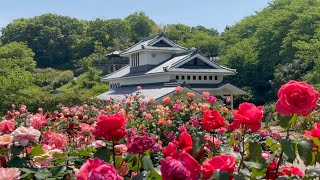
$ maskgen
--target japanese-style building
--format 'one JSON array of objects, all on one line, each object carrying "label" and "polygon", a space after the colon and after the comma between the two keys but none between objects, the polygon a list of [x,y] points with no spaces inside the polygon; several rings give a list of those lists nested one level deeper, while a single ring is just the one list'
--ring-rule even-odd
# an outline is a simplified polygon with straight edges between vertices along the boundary
[{"label": "japanese-style building", "polygon": [[209,92],[213,95],[223,98],[230,97],[232,100],[234,95],[241,95],[246,93],[237,87],[223,80],[225,76],[234,75],[236,74],[236,70],[225,67],[218,64],[214,61],[206,57],[199,51],[195,49],[189,50],[186,48],[176,44],[164,36],[164,34],[159,34],[143,39],[131,47],[121,52],[120,56],[130,58],[130,64],[114,72],[103,77],[102,81],[109,82],[109,86],[110,90],[98,96],[99,99],[105,99],[109,98],[118,99],[122,99],[127,94],[135,93],[137,85],[139,85],[143,88],[139,91],[148,98],[160,99],[175,92],[175,87],[179,85],[184,86],[187,91],[193,91],[200,94],[205,91]]}]

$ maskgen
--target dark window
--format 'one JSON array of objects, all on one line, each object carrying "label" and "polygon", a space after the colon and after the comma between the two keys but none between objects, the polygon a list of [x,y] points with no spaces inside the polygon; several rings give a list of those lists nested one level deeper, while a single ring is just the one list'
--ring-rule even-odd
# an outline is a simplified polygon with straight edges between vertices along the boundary
[{"label": "dark window", "polygon": [[162,40],[158,42],[153,45],[153,46],[158,47],[173,47],[164,41]]},{"label": "dark window", "polygon": [[218,76],[215,76],[215,80],[218,80]]},{"label": "dark window", "polygon": [[193,76],[193,80],[196,80],[196,76]]},{"label": "dark window", "polygon": [[187,76],[187,79],[190,80],[190,76]]},{"label": "dark window", "polygon": [[207,76],[204,76],[204,80],[207,80]]},{"label": "dark window", "polygon": [[176,79],[179,80],[179,76],[176,76]]},{"label": "dark window", "polygon": [[213,80],[213,76],[209,76],[209,80]]},{"label": "dark window", "polygon": [[201,76],[198,76],[198,79],[201,80]]},{"label": "dark window", "polygon": [[186,77],[182,76],[181,79],[184,80],[185,78]]}]

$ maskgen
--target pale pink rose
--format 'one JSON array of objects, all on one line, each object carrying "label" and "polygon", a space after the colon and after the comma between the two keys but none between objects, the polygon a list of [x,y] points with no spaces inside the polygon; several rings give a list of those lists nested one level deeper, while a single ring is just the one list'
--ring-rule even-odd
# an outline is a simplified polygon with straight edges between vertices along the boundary
[{"label": "pale pink rose", "polygon": [[14,110],[16,107],[16,105],[15,104],[11,104],[11,106]]},{"label": "pale pink rose", "polygon": [[0,168],[0,180],[15,180],[20,179],[20,172],[18,168]]},{"label": "pale pink rose", "polygon": [[36,129],[40,129],[42,127],[47,125],[47,123],[46,116],[42,115],[43,114],[36,113],[36,114],[30,117],[29,120],[29,121],[34,128]]},{"label": "pale pink rose", "polygon": [[56,133],[50,130],[48,130],[48,131],[44,133],[42,137],[43,137],[43,143],[44,143],[54,148],[59,149],[66,149],[68,141],[68,137],[64,134],[60,133]]},{"label": "pale pink rose", "polygon": [[229,103],[233,100],[229,97],[227,99],[226,97],[226,102]]},{"label": "pale pink rose", "polygon": [[24,105],[22,105],[19,110],[20,113],[22,114],[26,112],[27,111],[27,107]]},{"label": "pale pink rose", "polygon": [[149,113],[148,112],[145,116],[146,119],[148,120],[152,120],[153,118],[153,116]]},{"label": "pale pink rose", "polygon": [[27,127],[29,128],[23,127],[19,127],[10,134],[13,136],[13,142],[17,142],[18,143],[22,146],[27,146],[29,142],[31,142],[38,143],[41,134],[39,130],[32,128],[34,127]]},{"label": "pale pink rose", "polygon": [[6,134],[1,136],[0,137],[0,146],[7,146],[11,145],[13,138],[13,136]]},{"label": "pale pink rose", "polygon": [[100,140],[96,140],[98,141],[94,141],[92,144],[93,147],[98,148],[106,146],[106,143]]},{"label": "pale pink rose", "polygon": [[206,103],[203,103],[201,106],[202,111],[205,112],[210,110],[210,105]]},{"label": "pale pink rose", "polygon": [[155,102],[155,99],[154,98],[150,98],[149,100],[149,104],[150,102],[151,104]]},{"label": "pale pink rose", "polygon": [[188,92],[187,95],[190,99],[193,99],[195,96],[195,94],[191,92]]},{"label": "pale pink rose", "polygon": [[202,98],[206,100],[210,97],[210,92],[203,92],[202,94]]},{"label": "pale pink rose", "polygon": [[38,112],[41,113],[43,112],[43,108],[38,108]]},{"label": "pale pink rose", "polygon": [[127,152],[128,149],[126,145],[124,144],[118,144],[120,145],[115,145],[114,148],[115,148],[118,155],[120,156],[124,153]]},{"label": "pale pink rose", "polygon": [[141,86],[137,86],[136,88],[137,90],[141,90],[143,88]]},{"label": "pale pink rose", "polygon": [[180,86],[178,86],[177,85],[176,90],[177,93],[181,93],[183,90],[184,89]]},{"label": "pale pink rose", "polygon": [[82,133],[86,133],[91,132],[94,128],[90,125],[86,123],[80,123],[79,126],[82,132]]}]

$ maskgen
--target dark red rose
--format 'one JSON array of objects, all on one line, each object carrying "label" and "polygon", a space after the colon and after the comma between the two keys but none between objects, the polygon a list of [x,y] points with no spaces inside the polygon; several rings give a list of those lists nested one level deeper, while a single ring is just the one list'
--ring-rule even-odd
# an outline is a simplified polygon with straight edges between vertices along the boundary
[{"label": "dark red rose", "polygon": [[305,82],[301,82],[293,81],[293,80],[283,85],[278,92],[278,100],[276,104],[276,110],[281,114],[286,115],[297,114],[305,116],[309,115],[311,112],[317,108],[317,102],[320,95],[314,88],[314,87],[310,85]]},{"label": "dark red rose", "polygon": [[154,152],[159,150],[158,146],[159,147],[157,143],[152,137],[148,136],[144,135],[146,136],[134,136],[129,138],[128,147],[128,152],[136,154],[143,154],[145,151],[150,150]]},{"label": "dark red rose", "polygon": [[202,123],[202,129],[205,130],[210,131],[215,130],[222,127],[225,127],[227,124],[225,120],[219,113],[217,110],[211,110],[213,111],[208,110],[210,111],[205,111],[204,114],[203,118],[201,119]]},{"label": "dark red rose", "polygon": [[161,160],[161,168],[160,168],[163,180],[196,180],[200,179],[200,166],[196,160],[189,154],[185,152],[183,152],[176,158],[174,158],[170,156],[166,158]]},{"label": "dark red rose", "polygon": [[125,128],[127,120],[126,119],[123,115],[119,114],[115,114],[113,115],[99,115],[98,117],[98,121],[94,128],[93,134],[94,134],[96,138],[103,138],[110,141],[113,140],[118,141],[127,135],[126,126]]},{"label": "dark red rose", "polygon": [[304,174],[298,167],[292,166],[283,166],[279,168],[279,172],[280,171],[278,175],[281,176],[291,176],[291,175],[303,177],[304,175]]},{"label": "dark red rose", "polygon": [[79,171],[76,175],[77,180],[95,180],[106,179],[119,180],[123,180],[123,178],[119,176],[117,170],[110,164],[109,164],[98,158],[93,158],[95,159],[88,159],[81,167]]},{"label": "dark red rose", "polygon": [[237,128],[240,125],[245,125],[249,128],[250,128],[252,132],[254,132],[258,131],[261,127],[261,122],[260,122],[263,117],[263,107],[261,106],[256,107],[255,105],[251,103],[246,102],[239,105],[239,110],[233,110],[234,120],[230,126],[228,127],[231,129]]},{"label": "dark red rose", "polygon": [[227,172],[231,174],[235,171],[236,158],[230,155],[222,155],[218,156],[215,156],[211,159],[207,159],[207,160],[203,162],[202,168],[203,176],[204,179],[209,179],[212,175],[213,172],[221,170]]}]

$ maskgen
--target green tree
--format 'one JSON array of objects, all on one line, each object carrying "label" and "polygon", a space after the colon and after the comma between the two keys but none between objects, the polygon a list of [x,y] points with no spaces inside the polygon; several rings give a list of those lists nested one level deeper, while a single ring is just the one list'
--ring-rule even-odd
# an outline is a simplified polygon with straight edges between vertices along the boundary
[{"label": "green tree", "polygon": [[2,30],[1,40],[6,44],[14,41],[21,42],[26,42],[28,46],[35,52],[35,59],[37,62],[38,67],[51,67],[63,69],[71,68],[73,67],[71,60],[84,57],[91,53],[90,51],[83,51],[87,45],[85,41],[85,32],[87,28],[87,24],[74,18],[52,14],[45,14],[32,18],[23,18],[15,20],[4,28]]},{"label": "green tree", "polygon": [[126,21],[129,23],[131,32],[131,39],[133,42],[137,42],[141,40],[141,39],[149,36],[157,32],[158,27],[155,23],[155,22],[150,19],[144,12],[137,12],[135,13],[134,13],[125,18],[125,22]]}]

